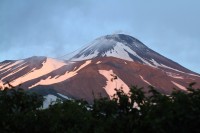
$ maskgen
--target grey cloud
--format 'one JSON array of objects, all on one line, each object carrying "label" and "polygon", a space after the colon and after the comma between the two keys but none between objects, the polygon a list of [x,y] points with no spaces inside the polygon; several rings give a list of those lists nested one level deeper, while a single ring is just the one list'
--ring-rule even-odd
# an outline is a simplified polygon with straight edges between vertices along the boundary
[{"label": "grey cloud", "polygon": [[71,52],[88,43],[97,37],[107,34],[111,34],[117,32],[127,33],[139,39],[151,48],[160,53],[195,71],[200,72],[198,69],[200,66],[200,58],[195,58],[200,56],[198,49],[200,49],[200,29],[199,25],[200,21],[200,9],[198,6],[200,3],[198,0],[167,0],[169,1],[152,0],[148,1],[144,0],[108,0],[104,1],[98,0],[16,0],[0,0],[0,60],[24,58],[35,55],[45,55],[55,57]]}]

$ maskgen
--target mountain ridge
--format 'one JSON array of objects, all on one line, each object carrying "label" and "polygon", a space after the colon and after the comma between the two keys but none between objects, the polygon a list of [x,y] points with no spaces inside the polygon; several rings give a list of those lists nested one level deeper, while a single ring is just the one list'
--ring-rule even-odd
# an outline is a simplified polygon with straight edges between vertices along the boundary
[{"label": "mountain ridge", "polygon": [[[52,97],[52,95],[60,96],[60,94],[74,99],[84,99],[91,103],[94,98],[102,97],[107,97],[111,98],[115,88],[123,88],[125,92],[128,92],[129,86],[133,84],[144,87],[147,92],[149,85],[153,86],[160,92],[164,94],[170,94],[174,87],[182,91],[186,91],[185,86],[192,82],[197,82],[197,87],[200,87],[200,75],[187,69],[173,61],[155,52],[138,40],[132,37],[119,34],[121,35],[108,35],[97,39],[81,50],[78,55],[73,56],[70,60],[60,60],[42,56],[35,56],[20,60],[0,62],[0,86],[2,83],[6,87],[8,82],[14,86],[21,84],[22,87],[28,90],[39,92],[45,92],[45,95]],[[117,77],[115,80],[111,80],[113,74]],[[106,44],[106,47],[101,46]],[[119,41],[122,37],[123,39]]]},{"label": "mountain ridge", "polygon": [[87,46],[78,52],[78,54],[74,55],[70,60],[74,61],[78,61],[90,59],[98,57],[114,57],[130,61],[134,61],[149,65],[155,67],[159,66],[160,67],[164,67],[176,69],[180,69],[184,71],[190,72],[194,74],[197,74],[175,62],[165,57],[151,49],[147,47],[147,46],[137,39],[131,36],[123,34],[116,34],[112,35],[108,35],[100,37],[96,39],[91,43]]}]

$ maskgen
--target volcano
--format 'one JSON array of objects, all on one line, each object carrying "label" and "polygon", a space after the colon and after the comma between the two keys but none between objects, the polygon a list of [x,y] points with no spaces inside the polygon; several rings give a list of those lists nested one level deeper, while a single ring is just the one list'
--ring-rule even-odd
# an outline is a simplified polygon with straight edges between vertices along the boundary
[{"label": "volcano", "polygon": [[160,67],[177,70],[177,71],[180,70],[184,72],[193,73],[193,72],[187,69],[167,58],[163,56],[152,50],[135,38],[128,35],[120,34],[117,34],[113,35],[109,35],[98,38],[92,42],[89,46],[86,47],[73,57],[72,56],[71,60],[76,61],[91,59],[99,57],[114,57],[125,60],[137,62],[142,64],[147,65],[154,67]]},{"label": "volcano", "polygon": [[131,85],[137,85],[144,88],[146,92],[149,86],[153,86],[160,92],[164,94],[170,94],[174,87],[182,91],[186,91],[185,86],[192,82],[197,82],[196,87],[200,87],[200,75],[194,72],[152,50],[135,38],[128,35],[120,34],[115,34],[113,35],[107,35],[96,39],[87,46],[79,51],[79,52],[68,60],[64,57],[60,60],[47,57],[40,57],[36,56],[20,60],[7,60],[0,63],[0,79],[2,86],[7,86],[7,82],[14,86],[22,85],[21,87],[31,91],[35,91],[44,95],[45,96],[54,96],[62,98],[83,99],[89,102],[92,102],[94,98],[105,97],[111,98],[115,92],[114,88],[122,88],[127,94]]}]

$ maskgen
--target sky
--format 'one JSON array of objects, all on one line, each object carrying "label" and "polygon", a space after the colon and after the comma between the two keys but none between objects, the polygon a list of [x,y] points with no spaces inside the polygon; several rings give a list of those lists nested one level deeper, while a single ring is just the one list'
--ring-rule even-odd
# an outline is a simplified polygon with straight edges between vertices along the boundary
[{"label": "sky", "polygon": [[200,7],[200,0],[117,0],[0,0],[0,61],[7,60],[13,60],[27,58],[31,56],[46,56],[56,58],[81,48],[100,36],[111,34],[121,33],[130,35],[138,39],[150,48],[172,60],[195,72],[200,73]]}]

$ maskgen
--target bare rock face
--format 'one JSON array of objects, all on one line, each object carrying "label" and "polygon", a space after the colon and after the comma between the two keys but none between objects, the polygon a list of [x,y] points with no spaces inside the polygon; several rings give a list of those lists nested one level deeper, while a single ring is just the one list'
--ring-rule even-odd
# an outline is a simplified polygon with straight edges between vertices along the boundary
[{"label": "bare rock face", "polygon": [[185,86],[192,82],[197,82],[196,87],[200,87],[200,75],[187,69],[173,61],[157,53],[146,46],[138,40],[128,35],[120,34],[115,35],[109,35],[98,38],[86,47],[79,51],[76,55],[71,58],[71,61],[60,60],[46,57],[38,57],[36,56],[21,60],[11,61],[5,61],[0,63],[0,80],[5,87],[9,81],[11,85],[16,86],[20,84],[25,89],[38,92],[44,95],[52,95],[63,98],[63,97],[86,100],[91,103],[94,98],[105,97],[110,97],[115,93],[114,88],[123,88],[125,92],[128,92],[131,85],[136,85],[143,87],[147,90],[149,85],[153,86],[163,93],[168,94],[175,88],[186,91]]}]

